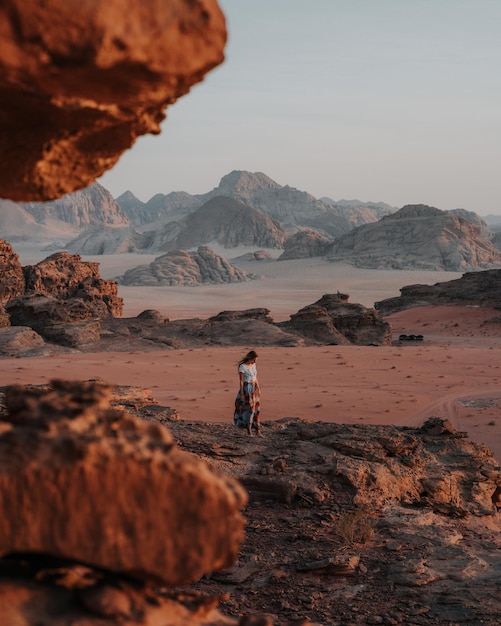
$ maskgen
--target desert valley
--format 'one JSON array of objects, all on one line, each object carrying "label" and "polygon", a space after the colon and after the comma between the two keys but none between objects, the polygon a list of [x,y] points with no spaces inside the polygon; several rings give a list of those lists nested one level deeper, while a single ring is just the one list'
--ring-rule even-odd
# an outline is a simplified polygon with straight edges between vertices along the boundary
[{"label": "desert valley", "polygon": [[[418,624],[495,623],[499,604],[493,600],[480,608],[464,586],[473,581],[487,595],[494,594],[492,576],[497,540],[497,492],[501,487],[499,414],[501,406],[500,276],[494,234],[480,217],[450,214],[422,206],[385,211],[400,218],[367,236],[372,246],[353,245],[349,257],[329,258],[334,245],[359,229],[376,228],[381,220],[372,216],[365,226],[351,226],[338,238],[296,223],[269,248],[271,233],[281,227],[278,220],[248,228],[248,211],[242,203],[235,216],[225,197],[210,200],[209,219],[191,205],[192,222],[185,252],[169,246],[168,252],[130,249],[131,227],[87,227],[59,253],[60,242],[23,238],[3,247],[3,296],[8,322],[0,332],[2,360],[1,386],[26,385],[42,394],[55,380],[90,381],[88,385],[112,385],[112,405],[167,426],[180,446],[241,481],[248,493],[246,541],[234,566],[206,576],[188,592],[200,598],[221,596],[220,610],[229,614],[266,613],[269,621],[248,623],[395,623]],[[258,350],[264,439],[249,438],[232,426],[238,360],[250,348]],[[306,478],[305,469],[323,458],[331,445],[338,464],[362,458],[367,478],[355,477],[361,469],[339,470],[351,487],[340,486],[327,494],[323,469],[317,468]],[[449,549],[452,533],[470,536],[468,550],[457,547],[445,571],[436,562],[429,571],[417,571],[416,548],[426,544],[430,563]],[[398,446],[393,489],[380,475],[381,450],[367,447],[383,436],[386,446]],[[481,499],[475,493],[477,482],[460,464],[461,454],[488,476]],[[434,460],[406,470],[406,455],[420,456],[415,447],[420,440]],[[417,233],[422,225],[422,243],[409,250],[398,241],[409,227]],[[238,180],[255,189],[264,183],[262,175],[239,173]],[[65,215],[85,215],[79,202],[65,202]],[[441,452],[426,433],[428,426],[443,439]],[[447,609],[434,599],[438,588],[451,599]],[[284,530],[277,536],[276,525],[295,525],[293,537]],[[110,215],[102,202],[87,215]],[[431,543],[429,531],[417,531],[421,526],[441,530]],[[289,224],[293,221],[286,202],[280,204]],[[54,222],[56,202],[44,212]],[[183,232],[177,221],[164,231]],[[389,584],[395,592],[388,604],[385,590]],[[404,445],[394,443],[401,437],[417,438]],[[450,473],[459,484],[453,488],[445,476]],[[295,598],[298,584],[302,590],[299,605]],[[208,235],[208,224],[219,226]]]},{"label": "desert valley", "polygon": [[[226,20],[216,0],[149,3],[10,0],[0,10],[3,44],[0,48],[0,154],[0,338],[0,624],[7,626],[351,626],[356,625],[498,626],[501,613],[501,429],[501,217],[458,208],[446,210],[416,202],[396,207],[381,201],[333,200],[277,182],[261,171],[229,170],[214,188],[202,194],[154,189],[144,203],[129,190],[116,198],[98,181],[143,134],[160,134],[164,112],[225,59]],[[260,428],[233,426],[239,360],[255,349],[261,393]],[[361,171],[356,144],[333,141],[328,158],[338,151],[349,163],[352,146],[357,179]],[[361,110],[356,113],[356,135],[369,138],[374,124]],[[445,187],[451,152],[434,175]],[[382,144],[374,154],[362,148],[390,172]],[[415,149],[405,171],[420,179]],[[263,118],[259,124],[244,123],[257,137]],[[426,145],[425,166],[436,147]],[[469,104],[457,98],[457,111]],[[383,143],[392,143],[388,127]]]}]

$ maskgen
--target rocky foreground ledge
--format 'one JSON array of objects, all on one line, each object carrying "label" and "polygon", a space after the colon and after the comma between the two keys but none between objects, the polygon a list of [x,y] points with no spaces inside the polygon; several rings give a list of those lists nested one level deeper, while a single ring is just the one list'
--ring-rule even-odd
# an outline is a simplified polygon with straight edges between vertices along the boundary
[{"label": "rocky foreground ledge", "polygon": [[[419,428],[321,423],[289,418],[264,424],[265,438],[250,438],[231,425],[183,421],[173,408],[159,406],[148,390],[59,381],[48,387],[15,387],[3,390],[0,429],[0,498],[3,512],[0,537],[0,613],[5,623],[54,626],[155,625],[256,626],[326,624],[498,624],[501,605],[499,517],[501,470],[488,448],[475,443],[440,417],[431,417]],[[245,540],[242,535],[242,512],[246,520]]]}]

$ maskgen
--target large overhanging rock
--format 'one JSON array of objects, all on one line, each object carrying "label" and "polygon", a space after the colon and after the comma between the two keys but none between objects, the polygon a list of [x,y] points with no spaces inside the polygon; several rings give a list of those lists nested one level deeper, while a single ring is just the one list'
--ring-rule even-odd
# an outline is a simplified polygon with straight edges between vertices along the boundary
[{"label": "large overhanging rock", "polygon": [[175,586],[199,579],[203,574],[234,564],[243,536],[243,519],[239,511],[246,503],[246,492],[233,478],[213,472],[197,457],[179,450],[169,432],[162,426],[140,420],[110,406],[110,389],[104,385],[58,381],[48,390],[31,390],[24,387],[11,387],[6,394],[7,413],[0,425],[0,555],[15,553],[41,553],[85,563],[94,567]]},{"label": "large overhanging rock", "polygon": [[166,107],[184,94],[212,68],[222,62],[226,33],[224,17],[215,0],[109,0],[103,3],[92,0],[4,0],[0,7],[0,150],[2,158],[0,177],[0,197],[21,201],[49,200],[87,186],[116,163],[121,154],[133,144],[137,137],[146,133],[159,133]]}]

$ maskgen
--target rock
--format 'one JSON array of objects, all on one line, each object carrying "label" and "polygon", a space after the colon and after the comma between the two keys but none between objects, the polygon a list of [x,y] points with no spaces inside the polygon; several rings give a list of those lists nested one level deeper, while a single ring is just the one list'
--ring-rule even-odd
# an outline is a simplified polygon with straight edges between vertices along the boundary
[{"label": "rock", "polygon": [[248,320],[252,319],[259,320],[269,323],[273,323],[273,320],[270,315],[270,310],[265,308],[255,308],[241,311],[223,311],[209,318],[209,322],[221,322],[237,320]]},{"label": "rock", "polygon": [[40,203],[23,203],[22,207],[32,215],[38,223],[42,224],[62,222],[69,224],[79,231],[91,228],[110,226],[115,227],[130,227],[130,220],[122,211],[110,192],[97,182],[84,189],[73,193],[67,194],[53,201]]},{"label": "rock", "polygon": [[208,624],[212,626],[239,626],[239,620],[222,614],[217,608],[217,599],[205,598],[200,594],[191,593],[188,600],[182,597],[178,600],[152,589],[143,590],[126,581],[114,582],[113,586],[105,583],[94,588],[77,591],[27,577],[21,579],[18,574],[11,580],[0,580],[0,613],[5,625],[39,626],[44,623],[54,626],[136,626],[140,624],[146,626],[204,626]]},{"label": "rock", "polygon": [[214,253],[210,248],[202,246],[195,252],[188,252],[184,250],[171,251],[159,257],[148,265],[142,265],[129,270],[122,276],[118,277],[118,283],[125,285],[163,286],[203,284],[214,284],[240,282],[250,280],[252,276],[232,265],[222,257]]},{"label": "rock", "polygon": [[284,251],[278,260],[283,260],[307,258],[320,256],[324,256],[329,252],[331,241],[316,231],[310,229],[306,229],[298,232],[290,236],[286,241],[284,247]]},{"label": "rock", "polygon": [[391,343],[391,334],[390,325],[379,318],[378,312],[373,309],[367,309],[364,305],[348,303],[349,295],[339,294],[325,294],[321,299],[290,316],[290,321],[279,323],[280,327],[289,332],[294,332],[323,344],[345,345],[350,343],[358,345],[383,345]]},{"label": "rock", "polygon": [[243,520],[239,512],[246,501],[245,493],[233,479],[210,470],[204,462],[179,450],[169,432],[161,426],[142,421],[110,406],[110,388],[100,384],[53,381],[50,391],[31,389],[21,386],[8,388],[5,396],[6,410],[3,419],[7,425],[0,435],[0,506],[4,513],[0,520],[0,554],[23,553],[40,553],[87,564],[88,566],[175,586],[199,579],[203,574],[233,564],[243,537]]},{"label": "rock", "polygon": [[87,343],[98,341],[100,337],[100,321],[95,316],[93,309],[90,304],[76,298],[65,301],[38,293],[33,293],[10,301],[6,307],[13,326],[28,326],[38,333],[47,341],[61,345],[78,348]]},{"label": "rock", "polygon": [[60,252],[52,255],[35,265],[28,265],[23,268],[26,286],[26,292],[33,292],[46,295],[61,300],[79,299],[87,303],[96,317],[101,318],[110,316],[117,317],[121,315],[123,307],[123,300],[117,294],[117,282],[101,279],[99,275],[99,263],[84,262],[79,255],[72,255],[67,252]]},{"label": "rock", "polygon": [[70,241],[64,246],[65,250],[73,254],[95,255],[126,254],[147,250],[150,243],[151,237],[137,232],[133,229],[128,227],[123,228],[99,226],[86,230]]},{"label": "rock", "polygon": [[478,225],[478,215],[476,220],[470,217],[468,212],[458,212],[444,211],[424,205],[408,205],[395,213],[384,217],[377,222],[360,226],[335,241],[332,245],[328,258],[332,261],[345,261],[359,267],[372,268],[461,271],[472,269],[487,269],[501,266],[501,253],[488,239],[484,238],[485,229]]},{"label": "rock", "polygon": [[271,253],[265,250],[259,250],[247,253],[234,258],[232,262],[236,263],[241,262],[251,262],[272,261],[274,257],[271,254]]},{"label": "rock", "polygon": [[25,281],[21,264],[18,256],[13,250],[12,246],[4,240],[0,240],[0,305],[11,299],[23,294],[25,289]]},{"label": "rock", "polygon": [[27,356],[37,354],[44,348],[45,343],[42,337],[31,328],[23,326],[16,326],[0,329],[0,355],[5,356]]},{"label": "rock", "polygon": [[10,319],[3,305],[0,304],[0,329],[10,326]]},{"label": "rock", "polygon": [[313,304],[305,307],[296,313],[291,315],[289,321],[279,324],[282,328],[299,334],[309,339],[322,344],[341,345],[349,345],[349,340],[340,332],[336,329],[332,320],[328,312],[324,307]]},{"label": "rock", "polygon": [[159,311],[153,309],[149,309],[143,311],[137,315],[137,319],[154,322],[161,323],[165,323],[169,321],[169,319],[162,315]]},{"label": "rock", "polygon": [[144,233],[151,235],[149,249],[153,251],[168,251],[182,249],[188,249],[215,242],[227,248],[242,246],[255,246],[269,248],[282,248],[287,236],[280,224],[260,209],[247,205],[232,198],[217,195],[209,200],[200,207],[175,224],[167,223],[162,230],[156,229],[154,233]]},{"label": "rock", "polygon": [[385,316],[399,311],[418,306],[439,305],[469,305],[493,308],[501,308],[501,270],[492,270],[465,273],[460,279],[427,285],[418,284],[406,286],[400,289],[400,296],[376,302],[375,307],[381,315]]},{"label": "rock", "polygon": [[121,154],[133,144],[138,136],[148,133],[159,134],[166,107],[183,95],[212,68],[222,62],[226,35],[224,17],[215,0],[202,0],[196,3],[186,0],[170,3],[148,2],[132,5],[124,0],[105,5],[88,2],[70,4],[62,0],[5,0],[0,11],[4,43],[0,51],[0,105],[5,119],[0,136],[0,151],[4,155],[0,184],[0,196],[16,201],[38,201],[49,200],[87,186],[116,163]]}]

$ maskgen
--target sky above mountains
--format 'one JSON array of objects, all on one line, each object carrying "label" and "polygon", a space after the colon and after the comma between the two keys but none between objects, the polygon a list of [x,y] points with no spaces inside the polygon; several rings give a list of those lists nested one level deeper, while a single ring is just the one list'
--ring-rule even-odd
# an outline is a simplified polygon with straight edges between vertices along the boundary
[{"label": "sky above mountains", "polygon": [[144,201],[155,194],[182,190],[193,194],[204,193],[217,186],[221,177],[234,169],[265,173],[281,185],[289,185],[321,197],[383,201],[397,207],[419,202],[443,209],[465,208],[483,215],[501,212],[500,175],[501,151],[501,2],[494,0],[276,0],[218,0],[227,20],[229,36],[225,62],[169,109],[160,136],[142,137],[100,181],[116,197],[128,189]]}]

